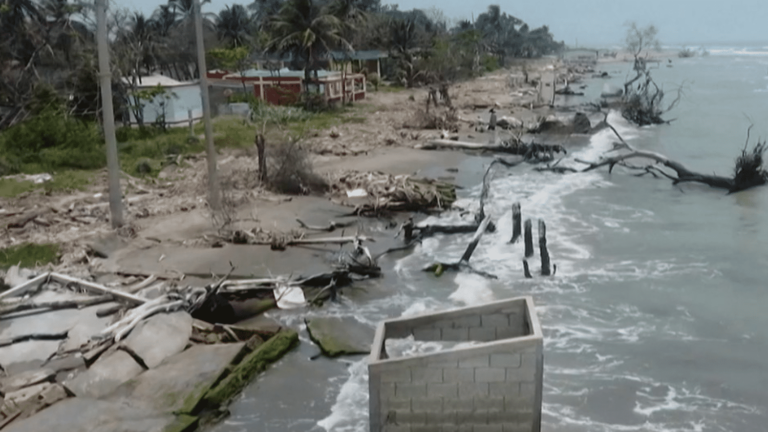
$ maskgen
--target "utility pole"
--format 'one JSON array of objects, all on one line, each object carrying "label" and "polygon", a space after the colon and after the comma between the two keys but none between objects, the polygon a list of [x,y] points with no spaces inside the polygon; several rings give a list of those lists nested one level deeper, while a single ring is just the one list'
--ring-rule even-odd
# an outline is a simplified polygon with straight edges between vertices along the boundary
[{"label": "utility pole", "polygon": [[206,148],[208,168],[208,175],[209,195],[208,202],[210,209],[215,211],[220,209],[220,202],[219,187],[217,179],[217,170],[216,153],[213,140],[213,134],[211,120],[208,84],[203,35],[201,4],[200,0],[194,0],[194,6],[198,63],[199,72],[204,126],[205,130]]},{"label": "utility pole", "polygon": [[106,19],[106,0],[95,0],[97,24],[97,40],[100,86],[102,101],[102,112],[103,128],[106,145],[106,151],[108,171],[108,177],[109,199],[112,227],[119,228],[124,224],[122,202],[122,195],[120,187],[120,169],[118,159],[111,85],[111,74],[108,47],[108,41]]}]

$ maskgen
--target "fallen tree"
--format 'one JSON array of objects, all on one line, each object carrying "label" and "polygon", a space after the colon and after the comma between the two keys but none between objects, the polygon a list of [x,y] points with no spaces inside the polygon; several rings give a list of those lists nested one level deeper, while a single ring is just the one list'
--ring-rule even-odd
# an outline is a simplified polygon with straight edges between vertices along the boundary
[{"label": "fallen tree", "polygon": [[[748,189],[752,187],[763,185],[768,181],[768,173],[763,166],[763,156],[766,150],[766,141],[758,141],[752,148],[748,150],[751,126],[748,130],[746,142],[740,156],[736,158],[733,175],[729,177],[699,173],[689,169],[679,162],[670,159],[664,155],[656,152],[635,149],[623,139],[613,126],[607,124],[621,142],[615,143],[612,151],[626,150],[626,152],[594,162],[585,161],[576,159],[577,162],[589,165],[580,172],[591,171],[607,165],[610,173],[617,164],[635,170],[640,170],[639,176],[647,174],[666,177],[676,184],[687,182],[695,182],[702,183],[714,188],[726,189],[729,193],[733,193]],[[650,160],[655,163],[641,166],[628,165],[625,161],[635,158]],[[662,165],[674,171],[676,175],[666,172],[655,165]]]}]

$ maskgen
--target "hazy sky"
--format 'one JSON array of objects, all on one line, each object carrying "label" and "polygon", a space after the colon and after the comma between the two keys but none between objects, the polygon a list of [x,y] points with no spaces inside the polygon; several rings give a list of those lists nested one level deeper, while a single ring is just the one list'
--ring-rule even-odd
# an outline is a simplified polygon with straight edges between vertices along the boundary
[{"label": "hazy sky", "polygon": [[[522,19],[532,27],[547,24],[557,40],[562,40],[571,45],[621,44],[625,33],[624,23],[632,19],[643,25],[654,23],[659,29],[659,37],[663,44],[675,45],[701,43],[711,45],[720,42],[768,45],[768,0],[547,0],[489,0],[488,3],[468,0],[403,0],[397,1],[381,0],[385,4],[398,3],[401,9],[440,7],[448,18],[470,19],[483,12],[491,2],[501,5],[502,11]],[[162,0],[111,0],[121,6],[135,8],[150,13],[160,4],[167,3]],[[248,4],[251,0],[214,0],[203,6],[205,11],[216,12],[228,5],[235,3]]]}]

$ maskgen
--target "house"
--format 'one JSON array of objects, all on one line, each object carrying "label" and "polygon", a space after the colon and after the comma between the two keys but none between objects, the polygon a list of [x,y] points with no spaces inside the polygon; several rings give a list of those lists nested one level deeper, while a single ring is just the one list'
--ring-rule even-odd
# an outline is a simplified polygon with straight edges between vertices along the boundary
[{"label": "house", "polygon": [[[169,125],[189,122],[190,111],[193,119],[198,119],[202,117],[202,105],[200,87],[198,81],[181,82],[165,76],[158,74],[140,77],[136,90],[140,92],[157,88],[162,88],[166,92],[154,96],[151,100],[141,99],[141,109],[144,124],[151,124],[164,115],[164,124]],[[130,109],[130,124],[137,124],[134,111]],[[130,78],[123,78],[124,82],[130,84]],[[131,104],[135,103],[132,97]]]},{"label": "house", "polygon": [[332,69],[341,69],[338,64],[343,64],[347,62],[354,63],[357,71],[366,71],[369,73],[375,73],[381,78],[381,59],[388,58],[388,54],[385,52],[377,50],[362,50],[360,51],[347,52],[341,51],[331,51],[330,56],[332,63]]},{"label": "house", "polygon": [[563,50],[560,56],[563,61],[566,65],[570,65],[593,66],[597,64],[598,60],[599,52],[598,50],[582,48]]},{"label": "house", "polygon": [[277,70],[268,70],[252,69],[239,73],[234,73],[223,76],[220,80],[241,82],[248,86],[252,86],[254,96],[275,105],[288,105],[298,102],[302,93],[306,90],[305,85],[309,85],[309,90],[322,94],[325,101],[330,103],[342,101],[342,93],[346,93],[346,100],[360,100],[365,98],[366,88],[365,76],[361,74],[344,74],[334,71],[318,70],[316,78],[314,71],[309,83],[304,82],[304,71],[291,70],[284,68]]}]

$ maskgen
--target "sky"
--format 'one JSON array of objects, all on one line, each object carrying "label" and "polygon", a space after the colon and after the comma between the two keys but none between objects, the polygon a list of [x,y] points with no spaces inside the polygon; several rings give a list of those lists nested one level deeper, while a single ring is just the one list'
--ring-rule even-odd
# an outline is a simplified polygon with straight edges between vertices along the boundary
[{"label": "sky", "polygon": [[[469,19],[483,12],[489,4],[495,3],[501,6],[502,11],[522,19],[532,28],[548,25],[556,40],[562,41],[571,46],[599,46],[622,45],[626,30],[625,23],[634,20],[640,25],[655,24],[659,30],[658,39],[665,45],[675,46],[686,45],[715,45],[719,43],[768,46],[768,32],[766,28],[768,16],[768,1],[764,0],[517,0],[500,0],[484,2],[461,0],[382,0],[382,4],[398,4],[401,10],[439,7],[449,19]],[[121,6],[137,9],[149,14],[160,4],[167,3],[162,0],[112,0]],[[233,3],[248,4],[251,0],[214,0],[203,6],[204,11],[216,12]]]}]

